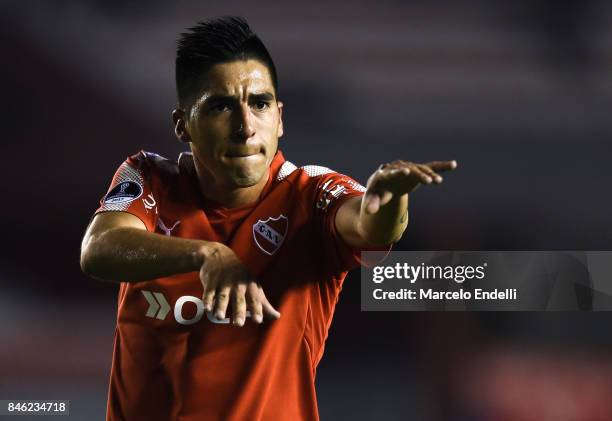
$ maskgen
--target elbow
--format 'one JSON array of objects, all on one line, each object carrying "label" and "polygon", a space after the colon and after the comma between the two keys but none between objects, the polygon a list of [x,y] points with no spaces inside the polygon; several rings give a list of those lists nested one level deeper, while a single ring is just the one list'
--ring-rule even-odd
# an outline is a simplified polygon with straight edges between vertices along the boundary
[{"label": "elbow", "polygon": [[83,244],[80,255],[80,267],[82,272],[88,276],[95,277],[96,269],[96,262],[95,256],[91,249],[92,248],[89,243],[88,245]]},{"label": "elbow", "polygon": [[95,271],[96,266],[94,257],[89,253],[87,249],[82,249],[80,257],[80,267],[82,272],[88,276],[95,277],[96,269]]},{"label": "elbow", "polygon": [[95,279],[103,279],[102,272],[103,266],[101,262],[102,259],[99,251],[100,247],[98,247],[97,242],[99,236],[89,235],[83,239],[80,256],[80,268],[83,273]]}]

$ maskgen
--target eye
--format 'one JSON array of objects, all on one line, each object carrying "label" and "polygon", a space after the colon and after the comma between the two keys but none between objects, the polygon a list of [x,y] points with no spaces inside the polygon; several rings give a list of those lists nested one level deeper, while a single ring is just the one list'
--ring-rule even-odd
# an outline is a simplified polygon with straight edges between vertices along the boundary
[{"label": "eye", "polygon": [[254,108],[259,111],[262,111],[268,108],[269,106],[268,102],[264,101],[258,101],[254,103]]},{"label": "eye", "polygon": [[211,112],[216,113],[220,113],[228,111],[230,111],[232,108],[231,104],[227,102],[219,102],[212,104],[209,108]]}]

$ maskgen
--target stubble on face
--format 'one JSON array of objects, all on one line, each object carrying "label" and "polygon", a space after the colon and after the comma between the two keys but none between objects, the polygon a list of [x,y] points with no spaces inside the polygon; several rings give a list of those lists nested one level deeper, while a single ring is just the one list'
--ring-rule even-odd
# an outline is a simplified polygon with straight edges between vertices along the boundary
[{"label": "stubble on face", "polygon": [[198,173],[220,188],[247,188],[265,184],[270,166],[277,148],[278,138],[282,134],[280,110],[283,104],[277,103],[274,89],[267,66],[256,60],[247,60],[217,64],[207,72],[205,86],[189,111],[188,118],[190,133],[192,139],[191,146]]}]

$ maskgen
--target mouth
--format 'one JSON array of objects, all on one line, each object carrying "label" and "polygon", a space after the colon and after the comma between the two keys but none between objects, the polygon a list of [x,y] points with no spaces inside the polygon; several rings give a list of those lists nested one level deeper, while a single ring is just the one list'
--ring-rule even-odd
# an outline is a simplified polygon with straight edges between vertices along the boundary
[{"label": "mouth", "polygon": [[257,155],[258,155],[264,152],[259,148],[255,149],[238,149],[229,151],[225,153],[225,157],[232,159],[233,158],[246,158]]}]

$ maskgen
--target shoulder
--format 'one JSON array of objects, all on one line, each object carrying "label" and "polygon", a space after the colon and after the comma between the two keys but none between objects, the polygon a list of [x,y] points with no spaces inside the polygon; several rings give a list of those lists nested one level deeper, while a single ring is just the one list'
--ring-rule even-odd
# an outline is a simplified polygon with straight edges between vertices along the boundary
[{"label": "shoulder", "polygon": [[327,167],[316,165],[307,165],[299,167],[289,161],[285,161],[280,168],[277,174],[276,181],[280,181],[287,180],[291,182],[299,181],[304,182],[304,181],[316,183],[323,177],[327,175],[342,175]]},{"label": "shoulder", "polygon": [[282,182],[289,183],[292,189],[296,189],[300,191],[311,190],[315,188],[323,176],[331,174],[335,174],[335,172],[329,168],[316,165],[309,165],[298,167],[290,161],[285,161],[280,168],[276,177],[276,182]]},{"label": "shoulder", "polygon": [[142,150],[137,153],[128,157],[129,158],[125,161],[141,172],[149,174],[154,173],[161,175],[177,175],[179,170],[178,162],[166,158],[156,153]]},{"label": "shoulder", "polygon": [[178,161],[168,159],[156,153],[142,150],[137,153],[128,157],[124,163],[126,170],[135,173],[143,182],[159,186],[167,186],[174,185],[179,182],[180,178],[179,164]]},{"label": "shoulder", "polygon": [[293,184],[303,187],[312,186],[317,186],[326,187],[331,184],[342,183],[359,192],[365,192],[365,188],[358,182],[352,178],[327,167],[318,165],[307,165],[298,167],[289,161],[285,161],[281,167],[276,177],[277,181],[287,180]]}]

